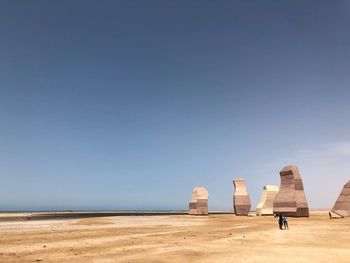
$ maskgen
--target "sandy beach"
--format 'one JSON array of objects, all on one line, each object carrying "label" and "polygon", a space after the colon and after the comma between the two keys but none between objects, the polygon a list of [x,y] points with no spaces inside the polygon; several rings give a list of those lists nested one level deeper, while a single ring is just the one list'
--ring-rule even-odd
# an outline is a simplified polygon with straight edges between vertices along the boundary
[{"label": "sandy beach", "polygon": [[289,218],[290,230],[278,230],[276,219],[272,217],[239,217],[232,215],[212,215],[200,217],[185,215],[140,216],[122,216],[74,219],[19,221],[0,222],[0,262],[349,262],[350,254],[350,219],[339,219],[329,220],[328,212],[311,212],[311,218]]}]

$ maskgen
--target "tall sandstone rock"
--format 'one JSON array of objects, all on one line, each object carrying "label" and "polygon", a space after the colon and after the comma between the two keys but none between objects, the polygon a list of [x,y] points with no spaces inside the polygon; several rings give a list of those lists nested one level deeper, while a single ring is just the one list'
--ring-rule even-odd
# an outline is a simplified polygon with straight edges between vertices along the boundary
[{"label": "tall sandstone rock", "polygon": [[280,189],[277,195],[273,205],[274,209],[274,213],[281,213],[286,216],[295,217],[309,217],[309,210],[308,205],[304,191],[303,183],[297,166],[285,166],[280,172],[281,182]]},{"label": "tall sandstone rock", "polygon": [[237,216],[247,216],[249,213],[251,207],[251,203],[244,179],[234,179],[233,182],[235,188],[233,198],[233,203],[234,211]]},{"label": "tall sandstone rock", "polygon": [[271,185],[267,185],[263,187],[263,190],[261,196],[260,201],[256,208],[256,215],[260,216],[265,215],[273,215],[273,205],[276,197],[279,191],[279,189],[277,186]]},{"label": "tall sandstone rock", "polygon": [[342,217],[350,217],[350,180],[349,182],[345,184],[337,200],[332,209],[332,212]]},{"label": "tall sandstone rock", "polygon": [[192,196],[190,201],[189,204],[189,214],[192,215],[208,215],[208,191],[203,187],[195,187],[192,192]]}]

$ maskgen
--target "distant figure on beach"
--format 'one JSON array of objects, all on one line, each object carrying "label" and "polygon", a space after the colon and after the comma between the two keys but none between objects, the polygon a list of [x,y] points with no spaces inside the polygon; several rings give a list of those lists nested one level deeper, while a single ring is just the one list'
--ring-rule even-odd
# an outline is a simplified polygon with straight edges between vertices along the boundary
[{"label": "distant figure on beach", "polygon": [[329,218],[332,219],[332,215],[330,211],[329,214]]},{"label": "distant figure on beach", "polygon": [[287,217],[283,216],[283,223],[284,229],[288,229],[289,230],[288,222]]},{"label": "distant figure on beach", "polygon": [[282,229],[283,225],[283,216],[280,212],[278,215],[277,213],[278,218],[279,228],[281,231],[283,228]]},{"label": "distant figure on beach", "polygon": [[26,218],[26,220],[31,220],[32,216],[32,213],[29,213]]}]

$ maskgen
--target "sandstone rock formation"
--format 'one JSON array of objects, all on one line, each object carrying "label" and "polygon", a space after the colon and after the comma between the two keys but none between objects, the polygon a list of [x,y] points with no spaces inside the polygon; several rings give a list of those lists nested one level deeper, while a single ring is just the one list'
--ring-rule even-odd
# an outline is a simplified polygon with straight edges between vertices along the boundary
[{"label": "sandstone rock formation", "polygon": [[192,215],[208,215],[208,191],[203,187],[195,187],[192,192],[192,195],[191,200],[189,204],[189,214]]},{"label": "sandstone rock formation", "polygon": [[332,209],[332,212],[342,217],[350,217],[350,181],[346,184],[345,184],[335,204]]},{"label": "sandstone rock formation", "polygon": [[249,213],[251,207],[251,203],[244,179],[234,179],[233,182],[235,189],[233,197],[233,201],[234,211],[237,216],[247,216]]},{"label": "sandstone rock formation", "polygon": [[271,185],[267,185],[263,187],[263,190],[261,196],[260,201],[256,208],[256,215],[260,216],[265,215],[273,215],[273,204],[279,189],[277,186]]},{"label": "sandstone rock formation", "polygon": [[298,170],[297,166],[285,166],[280,172],[281,182],[280,189],[277,195],[273,205],[274,209],[274,213],[281,213],[286,216],[295,217],[309,217],[309,210],[306,198],[304,191],[303,183]]}]

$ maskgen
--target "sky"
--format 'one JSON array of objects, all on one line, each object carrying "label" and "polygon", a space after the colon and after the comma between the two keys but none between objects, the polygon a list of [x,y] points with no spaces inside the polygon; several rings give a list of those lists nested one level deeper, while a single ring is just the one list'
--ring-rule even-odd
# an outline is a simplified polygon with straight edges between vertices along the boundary
[{"label": "sky", "polygon": [[310,208],[331,208],[343,186],[350,178],[350,1],[269,1],[252,0],[232,1],[139,1],[19,1],[13,0],[0,2],[0,210],[119,209],[187,209],[193,187],[204,186],[209,191],[209,210],[232,210],[233,178],[245,178],[254,209],[257,205],[263,186],[267,184],[280,185],[279,171],[286,165],[298,165],[303,181]]}]

